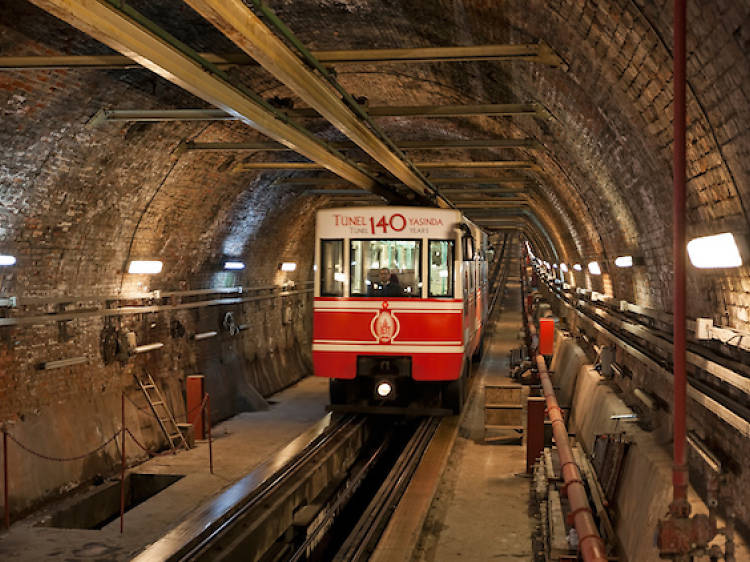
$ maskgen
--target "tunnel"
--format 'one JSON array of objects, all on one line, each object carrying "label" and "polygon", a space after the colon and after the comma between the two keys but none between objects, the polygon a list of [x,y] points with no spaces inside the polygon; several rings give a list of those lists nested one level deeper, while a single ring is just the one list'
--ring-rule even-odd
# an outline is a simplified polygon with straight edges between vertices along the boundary
[{"label": "tunnel", "polygon": [[[190,376],[199,375],[210,398],[210,422],[217,424],[244,412],[265,411],[276,394],[313,374],[313,294],[316,211],[388,205],[456,209],[482,229],[493,247],[511,238],[559,288],[651,316],[648,325],[671,333],[674,315],[673,156],[681,149],[675,138],[675,9],[671,3],[652,0],[462,0],[431,2],[348,0],[213,1],[7,0],[0,17],[0,424],[13,441],[60,458],[95,449],[117,433],[125,416],[143,449],[129,449],[132,464],[149,457],[145,450],[172,447],[161,428],[142,418],[144,383],[158,387],[176,419],[189,414]],[[687,398],[687,430],[722,462],[721,493],[732,497],[737,534],[750,538],[750,456],[747,400],[750,357],[750,248],[750,4],[745,0],[687,1],[684,95],[685,244],[730,233],[741,261],[705,268],[686,255],[685,297],[688,340],[734,374],[717,382],[707,366],[689,363],[703,383],[740,404],[731,424],[716,399]],[[12,484],[10,513],[15,521],[91,482],[118,473],[122,461],[115,447],[104,447],[82,460],[57,463],[14,449],[9,456]],[[616,352],[628,372],[619,392],[645,391],[660,412],[654,420],[657,444],[671,456],[674,408],[671,379],[654,375],[649,365]],[[691,486],[706,501],[706,470],[691,452],[688,462]],[[709,337],[699,337],[697,325],[709,326]],[[616,266],[617,258],[629,258],[631,267]],[[640,530],[651,537],[656,521]]]}]

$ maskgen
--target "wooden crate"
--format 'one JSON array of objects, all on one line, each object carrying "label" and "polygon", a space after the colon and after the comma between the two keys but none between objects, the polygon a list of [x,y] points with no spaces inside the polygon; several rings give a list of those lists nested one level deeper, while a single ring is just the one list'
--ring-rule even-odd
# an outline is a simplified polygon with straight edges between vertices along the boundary
[{"label": "wooden crate", "polygon": [[526,421],[526,399],[528,395],[528,388],[517,384],[497,384],[495,385],[486,385],[484,389],[485,393],[484,423],[485,427],[485,440],[488,440],[488,430],[524,430]]}]

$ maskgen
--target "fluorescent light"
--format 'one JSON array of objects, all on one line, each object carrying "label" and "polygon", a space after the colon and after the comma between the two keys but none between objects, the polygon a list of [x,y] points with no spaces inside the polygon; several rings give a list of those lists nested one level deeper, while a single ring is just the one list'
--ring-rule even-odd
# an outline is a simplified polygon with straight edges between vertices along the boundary
[{"label": "fluorescent light", "polygon": [[582,266],[579,264],[577,263],[573,265],[573,269],[576,271],[582,271]]},{"label": "fluorescent light", "polygon": [[624,268],[633,267],[633,256],[621,256],[616,258],[614,263],[617,267]]},{"label": "fluorescent light", "polygon": [[334,275],[334,280],[338,282],[344,282],[346,279],[346,277],[344,273],[339,272],[335,272]]},{"label": "fluorescent light", "polygon": [[280,270],[286,272],[290,272],[295,271],[297,266],[296,262],[283,262],[280,266]]},{"label": "fluorescent light", "polygon": [[161,272],[163,265],[162,261],[154,260],[134,260],[129,263],[128,273],[135,274],[157,274]]},{"label": "fluorescent light", "polygon": [[568,272],[568,267],[565,263],[561,263],[560,266],[561,271],[564,272]]},{"label": "fluorescent light", "polygon": [[711,268],[738,267],[742,265],[742,260],[734,237],[732,233],[723,233],[721,234],[696,238],[687,243],[687,248],[688,254],[692,265],[698,268]]},{"label": "fluorescent light", "polygon": [[9,255],[0,255],[0,266],[10,266],[15,265],[16,261],[16,257]]},{"label": "fluorescent light", "polygon": [[228,261],[224,263],[224,269],[227,270],[241,270],[245,268],[245,264],[243,262],[233,261]]},{"label": "fluorescent light", "polygon": [[601,274],[601,270],[600,266],[597,261],[593,261],[588,263],[588,269],[590,274],[595,275],[599,275]]}]

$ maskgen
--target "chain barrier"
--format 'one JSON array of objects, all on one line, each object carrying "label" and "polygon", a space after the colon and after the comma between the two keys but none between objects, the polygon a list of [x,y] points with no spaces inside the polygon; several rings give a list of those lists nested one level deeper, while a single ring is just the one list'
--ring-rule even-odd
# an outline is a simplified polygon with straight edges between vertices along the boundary
[{"label": "chain barrier", "polygon": [[[4,520],[5,526],[9,529],[10,522],[9,496],[7,457],[7,439],[11,440],[21,449],[34,456],[45,460],[59,462],[68,462],[82,460],[97,453],[113,442],[121,433],[127,433],[136,445],[150,457],[160,456],[167,453],[161,453],[149,449],[141,443],[124,423],[121,427],[116,430],[113,435],[94,449],[86,453],[70,457],[58,457],[38,452],[23,443],[5,429],[0,429],[3,435],[3,458]],[[203,410],[207,411],[210,419],[209,401],[209,395],[205,393],[203,399],[199,405],[186,413],[188,416],[196,411]],[[210,471],[213,475],[213,465],[210,420],[209,418],[209,463]],[[137,405],[123,393],[123,399],[126,399],[139,410],[147,411]],[[123,456],[122,460],[123,466],[123,476],[125,468],[124,445],[123,441]],[[124,400],[123,402],[123,421],[124,419]]]},{"label": "chain barrier", "polygon": [[116,439],[117,435],[122,431],[119,428],[109,439],[90,452],[72,457],[56,457],[43,454],[33,450],[16,439],[11,433],[7,433],[8,437],[22,449],[31,454],[40,458],[51,461],[64,462],[81,460],[100,451],[109,444]]}]

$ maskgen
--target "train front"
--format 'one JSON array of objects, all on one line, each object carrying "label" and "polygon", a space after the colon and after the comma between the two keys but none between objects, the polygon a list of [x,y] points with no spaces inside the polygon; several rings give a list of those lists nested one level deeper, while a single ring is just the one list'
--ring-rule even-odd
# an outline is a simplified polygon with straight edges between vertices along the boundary
[{"label": "train front", "polygon": [[314,320],[312,350],[315,376],[331,378],[331,402],[333,410],[395,413],[407,408],[411,411],[431,412],[447,408],[454,411],[460,409],[462,374],[465,365],[463,333],[463,306],[458,259],[461,215],[458,211],[413,207],[356,207],[318,211],[316,225]]}]

